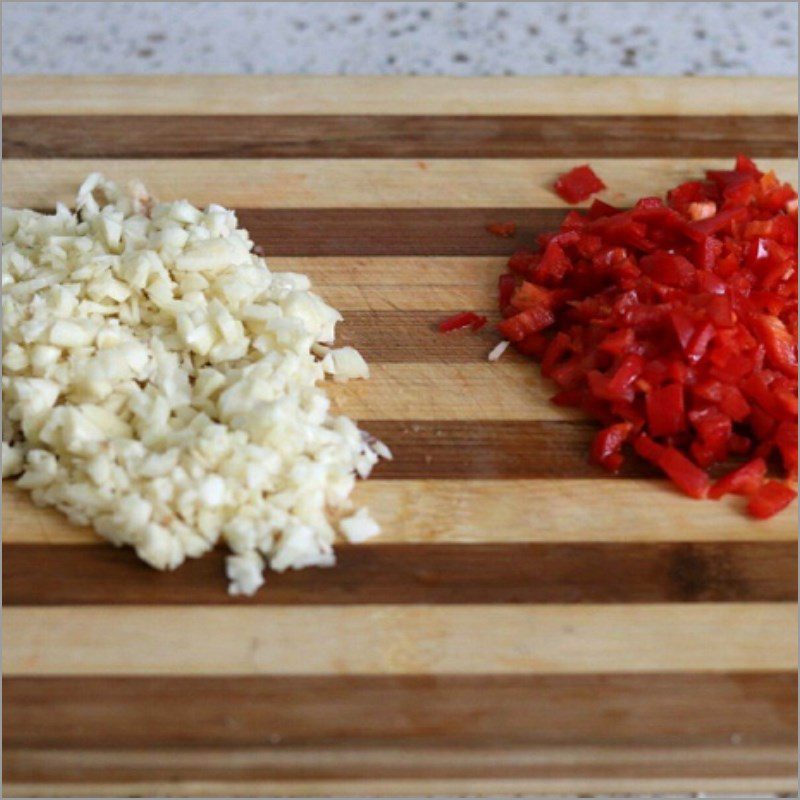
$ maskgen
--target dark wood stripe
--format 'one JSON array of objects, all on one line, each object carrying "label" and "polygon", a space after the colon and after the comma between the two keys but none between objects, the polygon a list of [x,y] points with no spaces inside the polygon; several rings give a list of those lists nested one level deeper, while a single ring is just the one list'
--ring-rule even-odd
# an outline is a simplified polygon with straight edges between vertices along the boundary
[{"label": "dark wood stripe", "polygon": [[[588,456],[590,444],[599,427],[590,421],[576,420],[563,421],[433,420],[406,421],[386,420],[369,420],[361,423],[362,427],[389,445],[394,455],[393,460],[382,462],[372,474],[377,478],[498,479],[609,478],[609,473],[589,463]],[[654,477],[659,474],[649,463],[631,456],[621,471],[620,477]]]},{"label": "dark wood stripe", "polygon": [[[300,209],[237,209],[240,224],[248,230],[253,240],[264,249],[267,256],[382,256],[464,256],[507,255],[524,245],[531,245],[536,234],[559,226],[567,209],[446,208],[436,209],[402,208],[345,208],[323,209],[304,208]],[[486,225],[498,221],[515,221],[519,227],[517,237],[509,239],[499,238],[486,232]]]},{"label": "dark wood stripe", "polygon": [[[589,462],[590,445],[600,426],[589,419],[553,420],[386,420],[370,419],[360,423],[363,428],[388,444],[394,455],[393,460],[380,462],[373,473],[374,477],[389,479],[542,479],[566,478],[610,479],[609,473]],[[664,477],[653,465],[630,452],[616,479]],[[715,466],[710,470],[716,478],[740,462],[732,460]],[[538,366],[532,363],[529,369],[538,370]]]},{"label": "dark wood stripe", "polygon": [[[341,747],[369,744],[417,745],[568,746],[602,741],[608,745],[644,747],[658,745],[736,747],[736,743],[790,745],[796,741],[796,676],[792,673],[657,673],[653,674],[421,676],[141,677],[132,678],[100,677],[6,678],[3,683],[4,749],[17,747],[112,748],[264,746],[283,747],[332,744]],[[245,772],[236,771],[237,778],[245,780]]]},{"label": "dark wood stripe", "polygon": [[755,157],[795,157],[797,149],[796,119],[789,116],[526,116],[238,116],[166,116],[94,115],[86,116],[6,116],[3,121],[3,150],[5,158],[374,158],[453,158],[730,157],[743,150]]},{"label": "dark wood stripe", "polygon": [[403,544],[339,546],[336,570],[304,570],[268,575],[267,585],[250,600],[227,596],[222,549],[187,563],[175,573],[159,573],[147,568],[128,548],[120,551],[106,545],[3,545],[3,603],[9,606],[77,605],[242,604],[269,605],[396,604],[634,603],[657,602],[793,601],[797,597],[797,545],[790,542],[735,542],[727,543],[639,543]]}]

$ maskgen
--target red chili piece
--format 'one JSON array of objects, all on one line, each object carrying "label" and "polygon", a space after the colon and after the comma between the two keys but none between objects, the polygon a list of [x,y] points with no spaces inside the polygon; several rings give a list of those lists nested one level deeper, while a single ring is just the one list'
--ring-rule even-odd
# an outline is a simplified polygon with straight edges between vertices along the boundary
[{"label": "red chili piece", "polygon": [[751,497],[747,507],[748,512],[753,516],[760,519],[769,518],[785,508],[797,497],[797,492],[779,481],[771,480],[763,484],[759,490]]},{"label": "red chili piece", "polygon": [[605,184],[594,172],[589,165],[583,165],[574,168],[568,172],[559,176],[554,185],[555,192],[567,202],[573,204],[583,201],[593,194],[606,188]]},{"label": "red chili piece", "polygon": [[[718,498],[730,492],[751,498],[747,511],[759,518],[778,512],[796,495],[783,482],[766,480],[766,459],[774,457],[788,479],[796,479],[798,467],[797,441],[798,387],[797,192],[770,172],[762,173],[750,159],[739,155],[733,170],[709,170],[704,179],[686,182],[668,192],[666,199],[646,196],[626,211],[595,200],[587,211],[570,210],[559,229],[539,234],[536,248],[515,252],[499,282],[500,331],[518,350],[540,361],[542,373],[558,386],[553,403],[580,408],[603,425],[592,444],[591,459],[612,472],[619,471],[630,447],[655,465],[689,496]],[[586,165],[559,177],[556,191],[572,203],[604,187]],[[732,459],[747,460],[711,485],[707,469]]]},{"label": "red chili piece", "polygon": [[751,460],[742,466],[730,472],[715,482],[709,491],[708,496],[713,499],[717,499],[728,493],[740,494],[748,496],[757,492],[764,481],[767,471],[767,465],[763,458],[759,457]]},{"label": "red chili piece", "polygon": [[617,472],[624,462],[624,458],[620,452],[624,443],[630,438],[634,427],[632,423],[626,422],[611,425],[598,432],[592,444],[591,456],[593,461],[612,472]]},{"label": "red chili piece", "polygon": [[483,327],[488,321],[486,317],[479,315],[474,312],[469,311],[456,314],[442,321],[439,325],[439,332],[446,333],[463,328],[470,327],[475,331]]},{"label": "red chili piece", "polygon": [[499,238],[511,238],[515,236],[517,231],[517,226],[515,222],[495,222],[487,225],[486,228],[489,233]]}]

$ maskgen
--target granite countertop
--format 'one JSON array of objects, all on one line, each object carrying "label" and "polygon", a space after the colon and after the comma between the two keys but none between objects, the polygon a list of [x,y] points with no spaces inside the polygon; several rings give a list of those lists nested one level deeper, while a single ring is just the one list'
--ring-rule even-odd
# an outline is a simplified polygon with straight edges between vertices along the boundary
[{"label": "granite countertop", "polygon": [[8,73],[242,73],[503,75],[508,74],[796,75],[798,6],[793,2],[504,3],[498,2],[171,3],[36,3],[3,2],[3,72]]}]

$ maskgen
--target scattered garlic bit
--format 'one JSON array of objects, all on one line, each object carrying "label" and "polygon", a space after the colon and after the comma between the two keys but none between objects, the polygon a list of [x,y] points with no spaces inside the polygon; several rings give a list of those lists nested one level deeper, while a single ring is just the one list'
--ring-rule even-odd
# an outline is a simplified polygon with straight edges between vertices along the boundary
[{"label": "scattered garlic bit", "polygon": [[[16,475],[37,504],[56,506],[77,524],[89,524],[116,545],[131,545],[142,559],[158,569],[171,569],[210,550],[221,538],[234,553],[225,564],[232,593],[252,594],[262,583],[264,562],[276,570],[334,563],[335,518],[353,511],[349,499],[357,476],[366,477],[380,457],[391,457],[387,447],[362,433],[350,418],[332,415],[321,382],[326,371],[341,379],[368,377],[368,366],[353,348],[328,349],[342,316],[310,291],[306,275],[270,272],[232,212],[214,204],[201,211],[185,201],[156,204],[139,183],[128,196],[97,173],[80,186],[76,214],[59,205],[54,215],[3,209],[3,477]],[[352,540],[378,529],[364,510],[340,523],[339,529]]]},{"label": "scattered garlic bit", "polygon": [[496,345],[490,352],[488,355],[488,359],[491,363],[497,361],[501,357],[508,347],[510,343],[508,340],[503,340]]},{"label": "scattered garlic bit", "polygon": [[[323,368],[334,376],[334,381],[343,382],[354,379],[369,379],[369,369],[367,363],[356,349],[348,346],[331,350],[323,360]],[[332,363],[330,369],[325,366],[326,359],[330,359]]]},{"label": "scattered garlic bit", "polygon": [[371,449],[381,458],[387,460],[393,460],[393,456],[391,451],[387,445],[381,441],[373,438],[370,442]]},{"label": "scattered garlic bit", "polygon": [[381,532],[378,525],[370,516],[366,509],[361,508],[355,514],[348,518],[341,520],[340,525],[340,529],[350,543],[360,543],[377,535]]}]

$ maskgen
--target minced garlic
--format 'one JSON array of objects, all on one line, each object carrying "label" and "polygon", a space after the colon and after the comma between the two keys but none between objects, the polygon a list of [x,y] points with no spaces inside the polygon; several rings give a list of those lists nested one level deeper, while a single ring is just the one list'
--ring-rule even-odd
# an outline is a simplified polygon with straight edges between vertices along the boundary
[{"label": "minced garlic", "polygon": [[332,564],[336,529],[355,542],[379,532],[366,510],[354,512],[348,499],[357,475],[366,478],[379,457],[392,457],[385,445],[367,438],[348,417],[333,415],[321,382],[326,371],[337,380],[368,377],[367,364],[353,348],[329,349],[340,314],[312,293],[306,275],[270,272],[232,212],[214,204],[202,211],[185,201],[155,204],[140,184],[128,195],[95,173],[80,186],[75,214],[60,205],[54,215],[3,209],[3,477],[16,475],[37,504],[56,506],[77,524],[89,524],[115,545],[131,545],[145,562],[159,569],[171,569],[210,550],[222,539],[233,552],[225,565],[232,593],[252,594],[262,584],[265,561],[275,570]]}]

